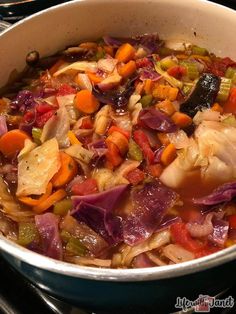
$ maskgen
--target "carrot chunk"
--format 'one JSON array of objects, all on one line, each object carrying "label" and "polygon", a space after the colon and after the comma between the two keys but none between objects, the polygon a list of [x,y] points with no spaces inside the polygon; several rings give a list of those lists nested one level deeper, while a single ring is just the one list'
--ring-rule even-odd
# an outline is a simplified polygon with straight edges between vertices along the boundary
[{"label": "carrot chunk", "polygon": [[135,54],[135,48],[131,45],[128,43],[124,43],[126,44],[121,45],[118,49],[116,53],[115,57],[119,62],[123,62],[125,63],[129,61],[134,58]]},{"label": "carrot chunk", "polygon": [[75,97],[75,107],[79,110],[84,113],[89,114],[96,112],[98,110],[100,103],[92,93],[91,91],[87,90],[82,90],[78,92]]},{"label": "carrot chunk", "polygon": [[161,161],[164,166],[168,166],[176,157],[176,150],[175,146],[171,143],[163,150],[161,157]]},{"label": "carrot chunk", "polygon": [[45,211],[55,204],[57,202],[63,199],[66,195],[66,194],[65,190],[61,189],[58,190],[52,194],[45,200],[38,205],[33,207],[33,211],[39,214]]},{"label": "carrot chunk", "polygon": [[191,125],[192,121],[192,118],[186,114],[179,112],[175,112],[172,116],[171,118],[175,124],[181,128],[184,128],[190,125]]},{"label": "carrot chunk", "polygon": [[26,139],[31,139],[29,135],[23,131],[22,131],[18,129],[14,129],[4,134],[0,139],[0,150],[3,154],[4,156],[8,158],[13,158],[22,148],[23,150],[24,144]]},{"label": "carrot chunk", "polygon": [[60,154],[61,166],[59,170],[53,177],[51,181],[54,187],[61,187],[71,181],[73,177],[77,174],[78,169],[76,161],[70,156],[67,154],[63,152],[60,152]]},{"label": "carrot chunk", "polygon": [[119,75],[123,77],[123,78],[127,78],[131,76],[136,70],[136,65],[135,61],[131,60],[129,62],[119,67],[118,66],[118,71]]}]

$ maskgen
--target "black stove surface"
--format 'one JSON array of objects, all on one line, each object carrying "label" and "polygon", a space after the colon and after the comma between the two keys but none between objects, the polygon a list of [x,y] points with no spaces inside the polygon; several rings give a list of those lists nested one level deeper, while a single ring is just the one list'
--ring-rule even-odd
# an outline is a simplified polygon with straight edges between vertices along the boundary
[{"label": "black stove surface", "polygon": [[[63,314],[92,314],[66,304],[47,295],[33,285],[14,270],[2,259],[0,254],[0,313],[7,314],[26,314],[30,313],[37,314],[50,314],[54,313]],[[2,0],[0,3],[0,19],[13,23],[24,17],[51,6],[59,3],[68,2],[65,0]],[[232,296],[236,301],[236,279],[235,281],[235,285],[222,294],[221,298]],[[214,1],[229,7],[236,9],[236,0],[217,0],[219,1]],[[236,305],[231,309],[222,310],[222,309],[211,311],[211,313],[227,314],[236,313]],[[98,314],[109,314],[107,313],[95,313]],[[141,313],[144,314],[150,314],[148,313]]]}]

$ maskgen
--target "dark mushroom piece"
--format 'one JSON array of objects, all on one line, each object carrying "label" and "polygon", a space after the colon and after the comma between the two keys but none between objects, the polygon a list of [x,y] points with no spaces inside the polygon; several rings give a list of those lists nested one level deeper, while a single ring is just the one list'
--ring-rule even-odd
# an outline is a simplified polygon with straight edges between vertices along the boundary
[{"label": "dark mushroom piece", "polygon": [[180,107],[180,111],[187,114],[192,117],[200,110],[207,109],[211,108],[211,107],[214,103],[219,90],[221,81],[220,77],[210,73],[204,73],[199,79],[193,91],[186,100],[182,103]]}]

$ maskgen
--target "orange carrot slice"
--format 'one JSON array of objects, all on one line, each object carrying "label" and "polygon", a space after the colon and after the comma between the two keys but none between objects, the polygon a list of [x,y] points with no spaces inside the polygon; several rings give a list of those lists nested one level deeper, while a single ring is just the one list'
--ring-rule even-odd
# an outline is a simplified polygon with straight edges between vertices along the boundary
[{"label": "orange carrot slice", "polygon": [[4,156],[8,158],[13,158],[22,148],[23,150],[24,144],[26,139],[31,139],[29,135],[23,131],[22,131],[18,129],[14,129],[4,134],[0,139],[0,150],[3,154]]},{"label": "orange carrot slice", "polygon": [[70,156],[67,154],[63,152],[60,152],[60,154],[61,166],[59,170],[53,177],[51,181],[54,187],[61,187],[63,186],[73,179],[73,178],[77,173],[78,169],[76,161]]}]

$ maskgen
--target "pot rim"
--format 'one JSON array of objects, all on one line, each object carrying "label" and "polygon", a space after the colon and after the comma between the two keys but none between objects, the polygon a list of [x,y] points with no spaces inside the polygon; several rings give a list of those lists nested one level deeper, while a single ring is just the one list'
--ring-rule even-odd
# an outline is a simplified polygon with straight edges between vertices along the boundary
[{"label": "pot rim", "polygon": [[0,235],[0,249],[4,252],[12,256],[17,260],[17,264],[23,262],[35,267],[55,273],[67,276],[85,279],[104,281],[131,282],[138,281],[147,281],[172,278],[194,273],[212,268],[233,260],[236,258],[236,246],[232,246],[207,256],[178,264],[146,268],[130,269],[119,269],[101,268],[71,264],[66,262],[60,261],[41,255],[23,247]]},{"label": "pot rim", "polygon": [[[3,252],[12,256],[17,259],[17,263],[23,262],[41,269],[62,275],[85,279],[104,281],[131,282],[132,281],[146,281],[172,278],[194,273],[212,268],[231,261],[236,258],[236,247],[233,246],[207,256],[178,264],[148,268],[132,269],[120,269],[100,268],[76,265],[52,259],[29,250],[0,235],[0,248]],[[80,2],[83,3],[89,1],[85,0],[76,0],[57,5],[36,13],[16,23],[1,33],[0,38],[12,30],[32,19],[43,14],[59,9],[63,9],[64,6],[73,6]],[[188,0],[197,3],[202,3],[210,8],[219,8],[222,10],[230,12],[236,15],[235,11],[222,5],[210,2],[206,0]],[[90,4],[95,2],[107,3],[112,1],[110,0],[89,0]],[[167,0],[150,0],[156,2],[164,2]],[[127,2],[127,0],[119,0],[119,2]],[[139,2],[145,2],[145,0],[135,0]],[[168,0],[172,2],[177,0]]]}]

